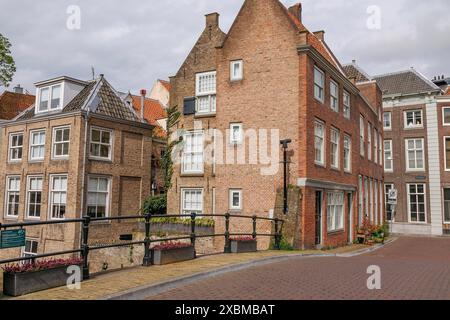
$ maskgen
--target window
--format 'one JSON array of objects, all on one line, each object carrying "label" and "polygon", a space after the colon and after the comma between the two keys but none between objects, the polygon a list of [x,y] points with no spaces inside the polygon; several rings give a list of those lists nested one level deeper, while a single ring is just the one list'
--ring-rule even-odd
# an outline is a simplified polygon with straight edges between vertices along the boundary
[{"label": "window", "polygon": [[190,213],[202,214],[203,212],[203,190],[201,189],[182,189],[182,214],[192,214]]},{"label": "window", "polygon": [[243,135],[242,124],[240,123],[233,123],[231,124],[230,125],[230,143],[233,144],[239,144],[243,142]]},{"label": "window", "polygon": [[324,91],[325,79],[324,72],[319,69],[316,66],[314,69],[314,95],[316,99],[323,103],[324,101]]},{"label": "window", "polygon": [[444,188],[444,222],[449,223],[450,221],[450,188]]},{"label": "window", "polygon": [[392,113],[390,112],[384,112],[383,115],[383,124],[384,130],[391,130],[392,128]]},{"label": "window", "polygon": [[87,215],[93,218],[98,218],[107,217],[109,214],[109,201],[110,183],[111,179],[107,177],[88,177],[87,211]]},{"label": "window", "polygon": [[364,197],[363,188],[363,178],[360,174],[359,176],[359,181],[358,185],[359,189],[358,204],[358,226],[362,226],[363,222],[364,215],[363,211],[364,207],[363,202]]},{"label": "window", "polygon": [[381,133],[378,133],[378,151],[379,165],[382,166],[383,164],[383,152],[382,141],[382,137]]},{"label": "window", "polygon": [[389,204],[389,191],[395,188],[393,184],[385,184],[385,205],[386,217],[387,221],[392,221],[394,217],[393,217],[392,213],[393,213],[392,209],[392,205]]},{"label": "window", "polygon": [[446,171],[450,171],[450,137],[444,137],[444,141],[445,155],[445,169]]},{"label": "window", "polygon": [[40,161],[44,159],[45,153],[45,130],[40,130],[38,131],[31,131],[30,136],[30,160],[33,161]]},{"label": "window", "polygon": [[365,192],[364,199],[364,215],[367,219],[369,216],[369,179],[366,177],[364,177],[364,194]]},{"label": "window", "polygon": [[55,85],[53,86],[47,87],[39,89],[39,107],[38,112],[45,112],[50,111],[57,110],[62,108],[61,99],[61,85]]},{"label": "window", "polygon": [[6,213],[6,217],[14,217],[14,218],[18,217],[19,212],[20,194],[20,177],[14,176],[15,177],[7,177],[6,182],[6,210],[5,208]]},{"label": "window", "polygon": [[343,222],[344,217],[343,213],[344,199],[344,193],[335,193],[331,192],[327,194],[327,219],[328,231],[335,231],[343,229],[344,221]]},{"label": "window", "polygon": [[324,157],[325,151],[324,138],[325,140],[325,128],[323,123],[315,121],[315,163],[321,165],[325,165]]},{"label": "window", "polygon": [[216,72],[214,71],[212,72],[200,73],[196,75],[196,113],[201,114],[208,114],[216,112]]},{"label": "window", "polygon": [[231,189],[229,192],[229,206],[230,210],[241,210],[242,208],[242,190],[238,189]]},{"label": "window", "polygon": [[[22,249],[22,257],[33,257],[37,255],[38,251],[38,241],[29,239],[26,239],[25,241],[25,245]],[[25,260],[27,261],[23,261],[23,263],[28,263],[32,261],[30,260]]]},{"label": "window", "polygon": [[339,88],[336,82],[332,81],[330,81],[330,105],[333,111],[338,112],[339,112]]},{"label": "window", "polygon": [[367,156],[368,160],[372,160],[372,126],[369,122],[368,124],[367,135],[368,142],[367,151]]},{"label": "window", "polygon": [[450,126],[450,107],[444,107],[442,110],[442,117],[443,125],[446,126]]},{"label": "window", "polygon": [[12,161],[20,161],[22,160],[23,148],[23,133],[13,133],[15,134],[10,134],[9,143],[9,160]]},{"label": "window", "polygon": [[408,196],[408,210],[410,222],[415,222],[426,223],[426,206],[425,208],[426,203],[425,199],[425,184],[407,184]]},{"label": "window", "polygon": [[236,61],[232,61],[230,64],[230,80],[233,81],[238,81],[243,79],[243,62],[242,60],[238,60]]},{"label": "window", "polygon": [[53,133],[53,158],[61,158],[68,157],[69,155],[70,132],[70,127],[65,127],[63,128],[54,128]]},{"label": "window", "polygon": [[28,177],[27,186],[27,198],[26,213],[26,217],[31,218],[40,218],[41,213],[42,199],[42,195],[43,177]]},{"label": "window", "polygon": [[388,172],[392,172],[393,170],[393,155],[392,144],[392,140],[385,140],[384,143],[384,170]]},{"label": "window", "polygon": [[331,129],[330,150],[331,162],[331,166],[338,169],[340,164],[339,163],[339,158],[340,152],[339,147],[340,139],[340,135],[339,131],[335,129]]},{"label": "window", "polygon": [[365,128],[364,119],[361,115],[360,120],[360,155],[364,157],[365,155]]},{"label": "window", "polygon": [[374,151],[373,155],[374,157],[374,161],[377,165],[378,161],[378,133],[377,129],[374,129]]},{"label": "window", "polygon": [[67,201],[67,175],[57,175],[51,176],[50,187],[50,215],[52,219],[64,219],[65,217]]},{"label": "window", "polygon": [[374,221],[373,210],[373,191],[374,193],[373,185],[373,181],[370,177],[369,179],[369,187],[368,208],[368,212],[370,219],[370,220],[373,224]]},{"label": "window", "polygon": [[347,172],[351,172],[351,159],[352,161],[351,152],[351,139],[349,136],[345,135],[344,138],[344,170]]},{"label": "window", "polygon": [[112,152],[112,140],[113,142],[112,134],[112,130],[107,129],[95,128],[91,128],[90,143],[90,157],[97,159],[106,160],[111,160]]},{"label": "window", "polygon": [[182,170],[183,173],[203,173],[204,164],[203,157],[203,140],[204,142],[203,132],[193,132],[185,134],[184,139],[184,145],[182,159],[183,163]]},{"label": "window", "polygon": [[422,117],[422,110],[412,110],[410,111],[405,111],[404,115],[405,119],[405,128],[419,128],[423,126]]},{"label": "window", "polygon": [[379,225],[378,220],[378,181],[374,180],[374,219],[375,225]]},{"label": "window", "polygon": [[345,91],[344,90],[343,97],[343,113],[345,118],[350,119],[351,115],[351,98],[349,93]]},{"label": "window", "polygon": [[407,171],[417,171],[424,170],[424,151],[423,147],[424,143],[424,139],[406,139],[406,155]]}]

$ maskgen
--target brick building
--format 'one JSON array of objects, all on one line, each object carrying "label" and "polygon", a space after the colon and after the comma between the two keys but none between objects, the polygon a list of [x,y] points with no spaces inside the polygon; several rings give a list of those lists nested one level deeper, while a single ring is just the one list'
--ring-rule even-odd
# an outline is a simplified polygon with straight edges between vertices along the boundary
[{"label": "brick building", "polygon": [[[354,239],[357,225],[362,223],[365,215],[377,224],[383,223],[382,163],[381,91],[374,80],[360,84],[346,75],[342,67],[325,42],[323,31],[311,32],[302,24],[301,5],[297,4],[287,9],[277,0],[246,0],[227,34],[220,30],[218,13],[206,15],[206,25],[204,31],[175,76],[171,78],[171,106],[178,106],[183,115],[176,129],[184,131],[183,145],[179,154],[181,162],[174,167],[173,186],[169,193],[169,213],[204,213],[257,215],[269,217],[282,215],[278,200],[283,179],[283,171],[280,162],[280,139],[292,139],[289,149],[290,162],[289,169],[290,199],[298,205],[292,207],[287,217],[295,226],[287,237],[296,247],[335,246],[346,244]],[[230,231],[251,231],[251,225],[235,219]],[[223,231],[223,221],[216,219],[217,232]],[[262,224],[258,228],[266,233],[269,226]],[[261,241],[260,246],[267,247],[268,241]]]},{"label": "brick building", "polygon": [[[392,232],[397,233],[432,235],[441,235],[450,229],[450,209],[446,201],[450,201],[449,186],[450,181],[446,171],[446,144],[450,139],[446,138],[450,132],[446,129],[445,116],[446,112],[445,106],[449,105],[448,100],[445,96],[441,96],[442,92],[441,88],[413,68],[408,70],[370,77],[355,63],[345,66],[348,73],[359,73],[378,83],[383,92],[383,107],[385,182],[384,190],[387,201],[389,189],[396,189],[398,193],[397,205],[393,206],[387,204],[386,209],[387,220],[391,222]],[[446,86],[441,84],[442,88]]]},{"label": "brick building", "polygon": [[[0,134],[4,142],[0,154],[0,180],[4,192],[0,192],[0,223],[28,221],[42,221],[78,218],[84,216],[99,217],[138,214],[143,201],[150,193],[152,134],[153,126],[143,121],[133,109],[124,103],[104,77],[91,81],[83,81],[67,77],[62,77],[36,83],[36,102],[12,121],[5,122],[0,127]],[[27,244],[20,254],[31,255],[79,248],[80,240],[80,224],[61,224],[27,228]],[[92,223],[91,240],[104,237],[111,241],[112,230],[116,223]],[[19,248],[0,251],[1,256],[19,256]]]}]

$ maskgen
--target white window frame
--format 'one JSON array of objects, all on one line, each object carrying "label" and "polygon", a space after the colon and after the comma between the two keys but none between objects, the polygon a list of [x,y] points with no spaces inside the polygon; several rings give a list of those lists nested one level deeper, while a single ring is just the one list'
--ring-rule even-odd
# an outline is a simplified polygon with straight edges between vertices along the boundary
[{"label": "white window frame", "polygon": [[[406,168],[407,172],[421,172],[425,171],[426,164],[425,163],[425,151],[424,138],[406,138],[405,141],[405,152]],[[409,151],[414,151],[415,155],[415,158],[416,168],[412,168],[410,167],[409,158]],[[421,151],[422,153],[422,161],[423,167],[419,168],[418,166],[417,168],[417,153]],[[414,141],[414,149],[409,149],[408,144],[409,146],[409,141]],[[421,141],[422,149],[417,148],[416,144],[419,139]]]},{"label": "white window frame", "polygon": [[339,87],[338,83],[333,80],[330,80],[330,106],[333,111],[338,112],[339,112]]},{"label": "white window frame", "polygon": [[[18,219],[19,213],[20,203],[20,199],[21,177],[17,175],[6,176],[5,193],[5,218],[10,219]],[[16,204],[18,205],[17,214],[18,215],[11,215],[9,209],[9,195],[12,193],[19,196],[17,204],[15,201],[11,204],[17,205]],[[10,189],[9,185],[11,180],[18,180],[18,189]]]},{"label": "white window frame", "polygon": [[[34,130],[30,130],[29,141],[29,161],[32,162],[40,162],[44,161],[45,157],[46,150],[45,149],[47,135],[46,134],[46,130],[44,129],[36,129]],[[44,134],[44,143],[42,144],[33,144],[33,138],[35,134],[39,134],[43,132]],[[33,151],[32,153],[33,148],[41,148],[39,147],[43,147],[43,157],[33,158]]]},{"label": "white window frame", "polygon": [[[37,89],[37,104],[35,109],[35,113],[37,114],[42,113],[46,113],[48,112],[62,110],[63,108],[63,101],[64,83],[60,83],[49,86],[43,87]],[[58,86],[60,87],[59,107],[57,108],[52,109],[51,107],[51,103],[53,95],[53,91],[55,87],[59,87]],[[45,110],[41,110],[41,104],[42,90],[46,90],[44,89],[48,89],[48,96],[47,107]]]},{"label": "white window frame", "polygon": [[[446,219],[446,208],[447,206],[450,210],[450,200],[445,200],[445,189],[450,190],[450,188],[448,187],[444,187],[442,192],[443,206],[443,215],[444,223],[448,224],[450,223],[450,219]],[[448,203],[448,206],[445,205]],[[450,217],[450,212],[449,215]]]},{"label": "white window frame", "polygon": [[374,144],[374,150],[373,155],[375,165],[376,164],[378,164],[378,131],[375,127],[374,130],[374,140],[373,138]]},{"label": "white window frame", "polygon": [[378,155],[379,165],[382,166],[383,166],[383,142],[382,135],[379,131],[378,136]]},{"label": "white window frame", "polygon": [[[50,174],[49,185],[49,197],[48,201],[49,205],[49,216],[50,220],[65,220],[66,218],[68,202],[67,200],[68,192],[68,174],[52,174],[51,176]],[[59,193],[60,195],[64,193],[66,197],[65,206],[66,207],[64,217],[62,218],[54,217],[53,214],[53,207],[54,203],[53,198],[54,193]],[[66,180],[66,188],[65,190],[61,189],[59,190],[53,189],[53,185],[55,177],[56,178],[65,178]],[[61,202],[57,204],[59,205],[64,204]]]},{"label": "white window frame", "polygon": [[[339,169],[340,167],[340,132],[339,130],[335,128],[331,128],[330,133],[330,166],[335,169]],[[334,147],[335,149],[333,154],[333,151]]]},{"label": "white window frame", "polygon": [[[406,185],[407,189],[407,203],[408,221],[409,223],[420,224],[427,224],[427,194],[426,190],[427,186],[425,183],[411,183]],[[424,215],[425,221],[412,221],[411,212],[411,201],[410,196],[411,198],[410,187],[411,185],[415,185],[417,191],[417,186],[419,185],[423,185],[424,206]],[[414,195],[416,196],[416,200],[419,195],[422,195],[422,193],[415,193]]]},{"label": "white window frame", "polygon": [[[95,126],[91,126],[90,128],[89,145],[89,159],[91,159],[101,161],[112,161],[113,156],[114,136],[114,130],[112,129],[101,127]],[[93,144],[101,146],[108,146],[109,148],[109,152],[108,157],[104,157],[95,155],[93,155],[91,151],[91,147]],[[103,133],[104,132],[109,132],[110,136],[110,140],[108,144],[106,143],[101,142],[101,137]],[[92,139],[92,133],[95,129],[95,131],[100,131],[100,141],[96,142],[98,141],[93,142]]]},{"label": "white window frame", "polygon": [[[424,123],[423,110],[421,109],[416,109],[412,110],[405,110],[404,113],[404,128],[407,129],[412,129],[423,128]],[[413,120],[414,124],[412,125],[408,125],[407,122],[407,118],[408,113],[413,113]],[[422,124],[418,125],[414,123],[417,121],[416,113],[419,112],[420,112],[421,123]]]},{"label": "white window frame", "polygon": [[[239,81],[243,79],[243,60],[235,60],[230,62],[230,81]],[[239,73],[236,75],[234,72],[235,68],[234,68],[237,64],[239,67]]]},{"label": "white window frame", "polygon": [[[216,99],[217,81],[217,71],[210,71],[208,72],[196,73],[196,86],[195,90],[196,94],[196,115],[210,115],[216,113],[216,107],[217,103]],[[214,90],[204,91],[205,92],[200,91],[200,79],[205,76],[214,76],[215,80],[215,85]],[[199,111],[199,100],[205,98],[209,100],[209,105],[208,109],[204,111]]]},{"label": "white window frame", "polygon": [[343,93],[343,112],[344,116],[346,119],[350,119],[351,117],[351,96],[348,92],[344,90]]},{"label": "white window frame", "polygon": [[[194,212],[198,214],[202,214],[204,209],[204,192],[203,188],[181,188],[181,196],[180,200],[181,200],[180,206],[181,210],[181,214],[190,214]],[[201,205],[201,209],[190,209],[186,207],[185,206],[185,198],[186,192],[200,192]]]},{"label": "white window frame", "polygon": [[[26,187],[26,194],[25,211],[25,215],[26,219],[40,220],[42,216],[43,210],[43,200],[44,192],[43,194],[44,184],[44,179],[43,175],[29,175],[31,176],[27,176]],[[30,202],[30,193],[33,192],[41,192],[40,212],[39,216],[32,216],[31,217],[29,208],[31,203]],[[41,181],[41,189],[30,189],[30,183],[32,179],[40,179]],[[37,205],[37,202],[35,202],[34,205]]]},{"label": "white window frame", "polygon": [[[385,131],[391,131],[392,129],[392,112],[388,111],[384,112],[383,113],[383,127]],[[390,117],[389,118],[388,121],[386,120],[386,116]],[[386,122],[389,122],[389,126],[386,126]]]},{"label": "white window frame", "polygon": [[[394,165],[393,152],[393,142],[391,139],[387,139],[383,141],[384,149],[384,171],[387,172],[393,172]],[[390,158],[386,159],[386,153],[389,152],[390,152]],[[391,167],[390,169],[386,167],[387,162],[388,163],[391,163]],[[386,143],[389,142],[389,149],[386,149]]]},{"label": "white window frame", "polygon": [[367,159],[370,161],[372,161],[372,140],[373,136],[372,131],[372,125],[369,121],[367,128]]},{"label": "white window frame", "polygon": [[352,141],[350,136],[346,134],[344,136],[344,171],[348,173],[351,173],[352,171]]},{"label": "white window frame", "polygon": [[[316,120],[314,126],[314,145],[315,155],[314,160],[315,158],[315,164],[322,166],[326,165],[325,157],[326,147],[325,149],[326,139],[326,127],[324,123],[320,121]],[[321,160],[317,160],[316,157],[316,150],[317,139],[321,139],[321,151],[320,149],[321,155]],[[321,137],[317,135],[316,127],[319,126],[322,128],[322,135]]]},{"label": "white window frame", "polygon": [[[105,213],[105,217],[109,217],[111,213],[110,210],[111,205],[110,204],[111,199],[112,181],[112,177],[108,176],[96,175],[88,175],[86,190],[86,210],[85,214],[88,215],[88,209],[89,205],[88,201],[89,197],[89,193],[106,194]],[[107,191],[100,191],[98,188],[98,182],[97,185],[97,189],[95,190],[89,189],[89,180],[92,179],[106,179],[108,184],[107,187]],[[96,206],[98,206],[98,202],[97,201]],[[97,214],[96,217],[98,217]]]},{"label": "white window frame", "polygon": [[365,120],[363,116],[360,116],[360,134],[359,132],[360,138],[360,156],[365,157]]},{"label": "white window frame", "polygon": [[394,221],[393,220],[392,213],[392,208],[390,209],[391,213],[390,215],[391,219],[387,219],[388,217],[387,212],[388,214],[388,206],[390,206],[390,204],[388,202],[389,192],[390,190],[395,188],[395,185],[392,183],[385,183],[384,186],[384,204],[386,220],[390,222]]},{"label": "white window frame", "polygon": [[[316,66],[314,68],[314,96],[316,100],[322,103],[324,103],[325,95],[325,74],[321,69]],[[317,79],[316,76],[318,72],[321,76],[321,79]]]},{"label": "white window frame", "polygon": [[[230,189],[229,192],[229,209],[231,210],[238,211],[242,210],[243,207],[242,202],[243,198],[242,197],[242,189]],[[238,194],[239,198],[239,204],[238,206],[234,206],[233,203],[233,198],[234,194]]]},{"label": "white window frame", "polygon": [[[24,133],[22,132],[16,132],[14,133],[10,133],[9,135],[8,154],[8,161],[11,162],[21,162],[23,158],[24,148]],[[13,137],[20,137],[18,136],[22,136],[22,145],[12,146]],[[14,159],[12,157],[13,153],[12,150],[15,149],[20,149],[22,150],[22,154],[20,158]]]},{"label": "white window frame", "polygon": [[[344,230],[344,209],[345,199],[344,192],[327,192],[327,228],[328,232],[336,232]],[[340,204],[338,200],[343,200]]]},{"label": "white window frame", "polygon": [[[25,243],[25,247],[24,245],[21,249],[21,256],[22,258],[29,257],[31,258],[37,255],[38,254],[39,242],[38,240],[29,238],[26,238]],[[33,242],[36,246],[36,252],[28,251],[26,251],[26,243],[28,242],[32,243],[30,245],[31,249],[33,249]]]},{"label": "white window frame", "polygon": [[[52,159],[65,159],[69,158],[70,150],[70,141],[71,127],[69,126],[62,126],[58,127],[54,127],[52,131]],[[60,130],[69,130],[69,140],[56,141],[56,132]],[[56,146],[60,144],[63,145],[67,143],[68,147],[67,155],[56,155]]]},{"label": "white window frame", "polygon": [[443,107],[442,110],[442,125],[445,126],[450,126],[450,122],[445,122],[445,112],[447,109],[450,113],[450,107]]},{"label": "white window frame", "polygon": [[450,160],[450,159],[447,158],[447,150],[446,143],[448,138],[450,141],[450,136],[444,136],[443,139],[443,144],[444,160],[444,170],[448,172],[450,171],[450,167],[447,166],[447,161]]},{"label": "white window frame", "polygon": [[[230,144],[238,145],[243,143],[243,124],[241,123],[231,123],[230,126]],[[234,128],[238,128],[239,129],[238,134],[239,135],[236,139],[234,136]]]},{"label": "white window frame", "polygon": [[[182,153],[182,162],[181,169],[182,174],[204,174],[204,161],[205,163],[204,155],[205,157],[204,150],[204,131],[191,131],[185,133],[184,138],[184,145]],[[189,156],[193,157],[201,154],[201,160],[202,158],[201,164],[199,170],[186,170],[187,159],[185,159]],[[194,150],[195,144],[195,136],[201,135],[201,151]],[[186,152],[187,147],[186,143],[187,139],[187,136],[192,136],[193,145],[189,147],[193,151]],[[191,165],[196,162],[190,162]]]}]

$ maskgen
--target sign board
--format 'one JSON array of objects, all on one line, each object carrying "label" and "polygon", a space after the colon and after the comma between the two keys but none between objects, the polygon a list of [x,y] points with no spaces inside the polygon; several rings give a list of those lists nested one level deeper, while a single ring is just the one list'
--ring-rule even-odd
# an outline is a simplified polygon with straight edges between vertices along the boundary
[{"label": "sign board", "polygon": [[390,189],[388,192],[388,204],[392,205],[396,205],[397,203],[397,199],[398,193],[396,189]]},{"label": "sign board", "polygon": [[397,205],[397,200],[388,200],[388,204],[391,205]]},{"label": "sign board", "polygon": [[4,249],[11,248],[21,247],[25,246],[25,241],[26,233],[25,229],[16,229],[14,230],[4,230],[0,231],[0,249]]}]

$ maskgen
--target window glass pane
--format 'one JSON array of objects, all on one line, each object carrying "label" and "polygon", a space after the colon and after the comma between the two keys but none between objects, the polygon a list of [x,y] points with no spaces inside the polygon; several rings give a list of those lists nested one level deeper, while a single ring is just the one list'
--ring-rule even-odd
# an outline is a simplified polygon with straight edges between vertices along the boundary
[{"label": "window glass pane", "polygon": [[57,86],[52,87],[52,96],[51,105],[51,109],[55,109],[60,108],[60,87],[59,85]]},{"label": "window glass pane", "polygon": [[39,109],[40,111],[44,111],[48,109],[49,91],[49,89],[47,88],[42,88],[40,92],[40,100]]},{"label": "window glass pane", "polygon": [[92,132],[91,141],[100,142],[100,131],[98,130],[93,129]]}]

